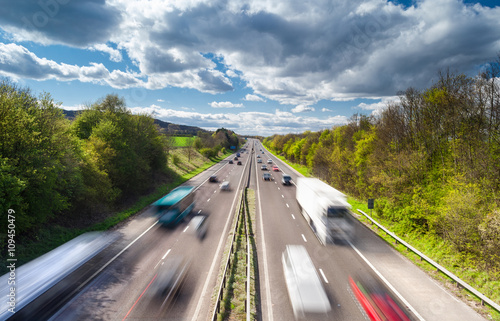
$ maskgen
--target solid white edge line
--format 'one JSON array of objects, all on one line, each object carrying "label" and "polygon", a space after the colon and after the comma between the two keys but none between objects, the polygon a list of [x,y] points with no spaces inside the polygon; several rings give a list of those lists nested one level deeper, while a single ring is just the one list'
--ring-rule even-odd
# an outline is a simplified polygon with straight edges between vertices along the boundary
[{"label": "solid white edge line", "polygon": [[322,275],[323,278],[326,284],[327,283],[328,284],[329,283],[322,269],[320,268],[319,270],[321,275]]},{"label": "solid white edge line", "polygon": [[355,251],[365,262],[374,272],[386,285],[414,314],[419,320],[424,321],[426,320],[409,304],[409,303],[388,281],[364,256],[348,239],[347,241],[348,243]]}]

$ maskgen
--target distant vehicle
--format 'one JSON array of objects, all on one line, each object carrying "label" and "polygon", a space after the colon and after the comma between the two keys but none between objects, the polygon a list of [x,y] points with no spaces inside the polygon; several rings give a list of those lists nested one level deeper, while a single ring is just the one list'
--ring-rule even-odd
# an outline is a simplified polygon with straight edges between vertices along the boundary
[{"label": "distant vehicle", "polygon": [[163,264],[159,266],[156,278],[150,287],[151,287],[150,291],[155,295],[165,302],[171,302],[175,296],[181,289],[188,272],[189,266],[189,261],[181,257],[169,257]]},{"label": "distant vehicle", "polygon": [[209,182],[217,182],[217,176],[215,175],[211,175],[209,178]]},{"label": "distant vehicle", "polygon": [[229,164],[233,164],[233,160],[229,160],[228,164],[229,162]]},{"label": "distant vehicle", "polygon": [[267,166],[265,164],[261,166],[261,170],[267,170]]},{"label": "distant vehicle", "polygon": [[279,170],[278,166],[274,165],[272,168],[273,171],[279,171]]},{"label": "distant vehicle", "polygon": [[267,163],[270,164],[272,164],[272,160],[270,159],[268,159]]},{"label": "distant vehicle", "polygon": [[220,190],[225,191],[229,190],[230,186],[229,185],[229,181],[223,181],[220,185]]},{"label": "distant vehicle", "polygon": [[240,157],[240,153],[237,153],[236,156],[239,157]]},{"label": "distant vehicle", "polygon": [[316,234],[319,240],[324,244],[329,242],[333,242],[335,238],[349,240],[352,238],[354,229],[351,221],[349,212],[350,204],[348,203],[344,194],[316,178],[310,178],[298,177],[296,184],[296,198],[304,217]]},{"label": "distant vehicle", "polygon": [[257,158],[260,158],[260,155],[257,155]]},{"label": "distant vehicle", "polygon": [[264,154],[264,151],[262,151],[262,154]]},{"label": "distant vehicle", "polygon": [[286,174],[283,174],[282,179],[282,184],[285,185],[291,185],[291,176]]},{"label": "distant vehicle", "polygon": [[208,227],[208,217],[205,215],[197,215],[192,218],[190,223],[192,227],[194,232],[198,238],[203,239],[206,235]]},{"label": "distant vehicle", "polygon": [[269,173],[264,173],[263,176],[263,180],[269,180],[270,182],[271,178],[271,174]]},{"label": "distant vehicle", "polygon": [[163,226],[175,226],[189,214],[190,214],[195,205],[194,196],[195,198],[195,187],[191,186],[180,186],[173,190],[167,195],[152,204],[156,207],[156,213],[160,216],[159,221]]},{"label": "distant vehicle", "polygon": [[296,318],[303,318],[309,314],[326,314],[331,310],[331,306],[315,267],[304,246],[300,245],[287,245],[285,250],[282,255],[282,262],[286,284],[291,304]]},{"label": "distant vehicle", "polygon": [[242,165],[242,163],[243,162],[239,161],[238,160],[237,165]]},{"label": "distant vehicle", "polygon": [[258,158],[257,163],[262,163],[262,161],[263,160],[259,159]]},{"label": "distant vehicle", "polygon": [[234,161],[237,161],[238,159],[238,157],[234,157]]}]

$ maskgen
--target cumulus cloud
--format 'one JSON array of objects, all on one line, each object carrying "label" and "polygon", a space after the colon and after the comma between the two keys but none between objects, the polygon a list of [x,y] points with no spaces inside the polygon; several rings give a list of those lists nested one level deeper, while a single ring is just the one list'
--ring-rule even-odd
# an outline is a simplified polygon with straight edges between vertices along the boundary
[{"label": "cumulus cloud", "polygon": [[261,97],[257,95],[249,94],[247,94],[244,99],[244,100],[249,101],[254,101],[258,102],[260,101],[264,102],[266,100]]},{"label": "cumulus cloud", "polygon": [[231,102],[227,101],[223,102],[216,102],[214,101],[209,105],[213,108],[240,108],[244,107],[243,104],[235,104]]},{"label": "cumulus cloud", "polygon": [[[268,2],[257,0],[225,1],[221,0],[161,1],[120,0],[52,1],[3,1],[0,22],[3,30],[10,34],[14,41],[30,41],[46,44],[64,44],[81,48],[93,48],[110,54],[110,60],[119,61],[123,51],[138,69],[137,76],[124,71],[111,73],[102,83],[117,86],[142,86],[149,89],[159,89],[168,87],[191,88],[208,93],[223,93],[234,89],[230,77],[242,80],[258,97],[296,106],[295,112],[305,111],[320,100],[346,100],[358,98],[391,96],[409,87],[424,87],[430,84],[438,68],[447,68],[460,72],[475,73],[478,66],[496,56],[500,49],[500,7],[490,8],[479,5],[469,5],[459,0],[420,0],[407,7],[381,0],[317,1],[313,4],[290,0]],[[26,60],[39,63],[35,71],[25,68],[2,64],[2,72],[35,79],[43,79],[44,71],[52,72],[52,77],[61,80],[77,79],[80,66],[56,66],[40,58],[23,56]],[[115,43],[117,50],[103,44]]]},{"label": "cumulus cloud", "polygon": [[278,133],[302,132],[307,130],[316,131],[348,123],[347,117],[341,116],[337,116],[322,118],[297,116],[291,113],[277,110],[273,113],[269,112],[211,113],[203,113],[191,111],[168,109],[162,108],[153,104],[148,107],[138,107],[130,108],[133,113],[143,113],[154,114],[156,118],[166,121],[181,124],[186,124],[212,130],[222,127],[230,129],[242,135],[262,135],[266,136]]},{"label": "cumulus cloud", "polygon": [[122,61],[122,56],[119,50],[114,49],[110,47],[105,44],[96,44],[89,48],[89,50],[96,51],[100,51],[109,54],[110,58],[111,61],[118,62]]},{"label": "cumulus cloud", "polygon": [[332,110],[327,108],[322,108],[321,111],[324,112],[332,112]]},{"label": "cumulus cloud", "polygon": [[297,113],[306,112],[315,111],[315,108],[311,107],[312,106],[302,105],[298,105],[290,111],[294,112],[292,113]]},{"label": "cumulus cloud", "polygon": [[60,63],[44,58],[40,58],[22,46],[14,44],[6,44],[0,43],[0,75],[13,78],[13,79],[26,78],[38,80],[43,80],[54,79],[62,81],[68,81],[77,80],[85,82],[105,83],[114,88],[127,88],[141,86],[142,82],[137,75],[116,70],[109,72],[103,64],[92,63],[88,66],[79,66]]},{"label": "cumulus cloud", "polygon": [[380,101],[368,104],[364,103],[362,103],[358,104],[355,108],[371,111],[371,114],[375,116],[380,115],[390,102],[397,102],[399,101],[399,97],[395,96],[390,96],[392,97],[384,97],[380,99]]}]

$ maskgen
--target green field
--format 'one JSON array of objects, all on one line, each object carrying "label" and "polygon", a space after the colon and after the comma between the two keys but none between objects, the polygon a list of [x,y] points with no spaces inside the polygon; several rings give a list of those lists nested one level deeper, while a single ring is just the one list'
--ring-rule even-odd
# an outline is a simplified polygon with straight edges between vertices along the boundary
[{"label": "green field", "polygon": [[188,142],[192,139],[195,140],[193,139],[197,136],[172,136],[172,137],[174,140],[174,147],[184,147],[188,146]]}]

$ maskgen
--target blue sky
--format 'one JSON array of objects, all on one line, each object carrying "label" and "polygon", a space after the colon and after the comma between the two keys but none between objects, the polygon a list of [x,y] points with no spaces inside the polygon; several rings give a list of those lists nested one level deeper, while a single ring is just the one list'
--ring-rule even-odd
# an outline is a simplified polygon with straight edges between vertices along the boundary
[{"label": "blue sky", "polygon": [[162,120],[212,129],[223,127],[232,129],[241,134],[271,135],[275,133],[298,133],[308,130],[314,131],[346,123],[354,113],[379,114],[388,103],[397,99],[397,92],[411,87],[426,88],[435,80],[438,70],[446,68],[473,76],[478,74],[482,65],[495,59],[500,52],[500,8],[497,1],[464,1],[454,0],[392,1],[374,0],[366,1],[318,0],[310,3],[294,0],[267,1],[263,0],[176,0],[172,1],[92,0],[30,0],[20,1],[0,0],[0,77],[7,77],[23,86],[28,86],[36,93],[47,92],[66,109],[79,109],[111,93],[124,97],[129,108],[136,113],[147,112]]}]

